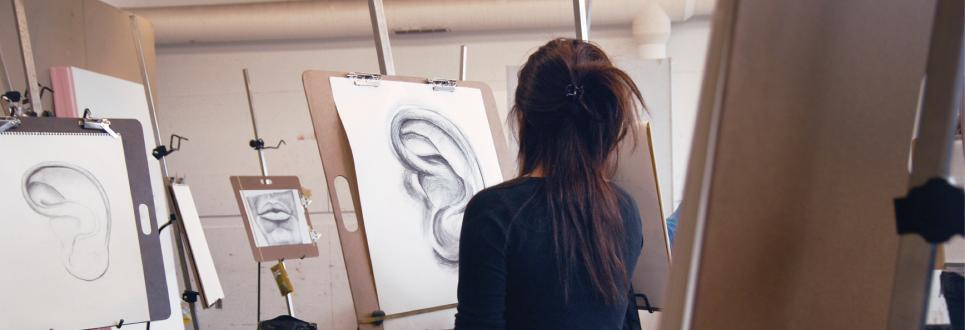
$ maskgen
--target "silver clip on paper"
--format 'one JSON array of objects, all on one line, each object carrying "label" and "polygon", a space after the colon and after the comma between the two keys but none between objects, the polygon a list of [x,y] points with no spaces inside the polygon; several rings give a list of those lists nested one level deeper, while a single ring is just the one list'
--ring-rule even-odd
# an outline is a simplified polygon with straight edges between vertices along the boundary
[{"label": "silver clip on paper", "polygon": [[91,117],[91,113],[90,109],[85,109],[83,116],[81,120],[81,124],[84,129],[101,130],[105,132],[114,138],[119,138],[120,136],[110,127],[111,123],[108,119],[100,119]]},{"label": "silver clip on paper", "polygon": [[447,79],[434,78],[432,79],[427,79],[426,83],[432,85],[433,91],[439,91],[454,92],[457,85],[456,81]]},{"label": "silver clip on paper", "polygon": [[359,86],[378,87],[382,78],[382,75],[378,74],[355,72],[351,72],[346,75],[346,78],[353,79],[354,85]]},{"label": "silver clip on paper", "polygon": [[17,127],[21,125],[21,119],[14,117],[0,117],[0,132],[4,132]]}]

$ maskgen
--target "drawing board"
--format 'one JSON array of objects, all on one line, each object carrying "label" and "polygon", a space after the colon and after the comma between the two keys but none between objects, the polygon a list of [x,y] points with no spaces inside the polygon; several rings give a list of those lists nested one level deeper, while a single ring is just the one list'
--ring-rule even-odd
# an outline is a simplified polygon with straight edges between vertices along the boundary
[{"label": "drawing board", "polygon": [[933,1],[873,0],[846,1],[720,0],[715,9],[678,233],[675,240],[667,307],[661,318],[662,329],[887,329],[899,240],[895,230],[894,198],[907,194],[909,151],[935,7]]},{"label": "drawing board", "polygon": [[0,310],[0,328],[24,329],[29,328],[91,328],[115,325],[121,321],[130,324],[166,318],[171,313],[153,210],[154,206],[140,126],[135,120],[113,120],[111,127],[122,136],[115,138],[101,132],[81,129],[77,119],[23,118],[23,126],[0,134],[0,148],[10,155],[0,165],[4,184],[0,188],[4,203],[6,229],[0,234],[1,256],[19,270],[6,272],[0,278],[0,290],[19,301]]},{"label": "drawing board", "polygon": [[200,286],[200,291],[202,299],[202,306],[208,308],[224,298],[224,292],[213,260],[196,206],[189,186],[185,184],[172,183],[169,188],[180,220],[180,228],[186,237],[187,247],[191,257],[193,269]]},{"label": "drawing board", "polygon": [[[330,77],[346,77],[347,72],[306,71],[303,75],[303,80],[318,144],[332,203],[354,303],[360,329],[452,328],[454,310],[451,305],[393,315],[380,325],[373,323],[372,312],[382,310],[376,289],[365,229],[368,216],[363,209],[356,207],[360,202],[355,164],[347,136],[337,111]],[[480,90],[486,116],[482,120],[488,122],[492,137],[495,148],[501,173],[509,179],[514,167],[512,155],[508,152],[502,129],[501,121],[496,109],[495,100],[489,87],[482,83],[460,81],[457,86]],[[389,76],[382,78],[381,82],[394,81],[422,84],[426,83],[426,78]],[[335,183],[342,177],[348,184],[348,191],[340,191]],[[339,195],[346,192],[350,194],[346,196]],[[357,226],[350,222],[358,222]]]},{"label": "drawing board", "polygon": [[296,176],[232,176],[230,179],[253,253],[255,260],[259,262],[287,259],[297,259],[319,256],[314,233],[301,197],[301,184]]},{"label": "drawing board", "polygon": [[[143,85],[138,83],[93,71],[70,66],[50,67],[50,77],[54,91],[54,108],[56,116],[63,118],[77,117],[86,109],[90,109],[95,117],[120,118],[136,119],[142,127],[144,146],[143,152],[147,155],[151,189],[156,192],[166,191],[165,180],[162,174],[160,161],[154,159],[151,153],[156,144],[155,131]],[[168,294],[172,310],[180,310],[180,293],[176,270],[174,242],[171,231],[164,231],[159,234],[160,238],[167,279]],[[166,193],[156,193],[154,197],[155,215],[156,219],[167,219],[169,215],[169,205]],[[160,322],[152,322],[151,327],[156,330],[163,329],[172,330],[183,329],[183,322],[179,315]]]},{"label": "drawing board", "polygon": [[620,149],[619,162],[613,181],[631,195],[637,205],[642,223],[643,235],[643,248],[636,265],[631,282],[635,293],[645,295],[647,299],[637,299],[638,308],[644,309],[647,302],[656,310],[664,307],[664,296],[668,280],[671,257],[666,220],[661,208],[661,197],[654,157],[652,134],[648,122],[637,123],[637,134],[635,142],[632,135],[627,136]]},{"label": "drawing board", "polygon": [[360,190],[361,210],[367,217],[365,227],[377,290],[382,308],[388,315],[457,303],[459,235],[465,206],[475,193],[503,180],[481,93],[478,89],[457,87],[452,91],[436,91],[430,84],[384,81],[376,87],[356,85],[354,79],[339,77],[330,78],[337,111],[344,127],[351,147]]}]

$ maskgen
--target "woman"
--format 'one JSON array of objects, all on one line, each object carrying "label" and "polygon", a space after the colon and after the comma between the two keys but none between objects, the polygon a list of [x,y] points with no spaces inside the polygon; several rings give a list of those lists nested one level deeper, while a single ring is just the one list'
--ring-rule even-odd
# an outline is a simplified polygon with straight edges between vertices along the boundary
[{"label": "woman", "polygon": [[644,105],[639,91],[627,74],[614,67],[604,52],[596,46],[579,40],[556,39],[539,48],[521,70],[512,113],[518,131],[521,177],[479,192],[470,202],[465,211],[460,243],[457,329],[619,329],[630,325],[626,319],[637,312],[631,308],[629,282],[642,246],[641,224],[635,204],[624,191],[610,183],[618,145],[633,129],[638,105]]}]

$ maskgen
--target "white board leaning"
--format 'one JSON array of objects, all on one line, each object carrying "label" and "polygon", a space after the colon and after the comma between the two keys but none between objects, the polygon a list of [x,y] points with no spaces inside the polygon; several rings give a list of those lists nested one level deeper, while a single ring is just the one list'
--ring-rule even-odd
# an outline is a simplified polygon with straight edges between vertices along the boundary
[{"label": "white board leaning", "polygon": [[204,307],[210,307],[225,297],[206,238],[190,187],[184,184],[172,184],[171,188],[177,210],[181,220],[181,225],[187,238],[189,249],[198,280],[200,283],[203,302]]},{"label": "white board leaning", "polygon": [[[6,133],[0,135],[0,149],[9,155],[0,164],[0,198],[4,199],[3,209],[0,256],[10,267],[0,277],[0,291],[7,297],[15,297],[15,301],[0,309],[0,329],[83,329],[115,325],[122,318],[127,324],[148,321],[150,316],[139,242],[127,168],[121,141],[103,134],[80,134],[47,135]],[[76,145],[85,145],[81,153]]]},{"label": "white board leaning", "polygon": [[388,81],[381,81],[378,87],[356,86],[351,78],[331,77],[331,82],[336,108],[347,135],[354,159],[365,229],[380,307],[389,315],[456,303],[458,246],[463,211],[469,200],[477,191],[503,181],[481,92],[477,89],[457,87],[454,92],[436,91],[428,84]]}]

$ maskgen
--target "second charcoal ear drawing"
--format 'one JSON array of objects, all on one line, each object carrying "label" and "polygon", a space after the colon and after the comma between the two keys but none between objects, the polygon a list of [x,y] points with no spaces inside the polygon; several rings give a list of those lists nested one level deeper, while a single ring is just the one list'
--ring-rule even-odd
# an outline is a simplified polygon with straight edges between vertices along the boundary
[{"label": "second charcoal ear drawing", "polygon": [[424,214],[423,225],[427,240],[439,262],[444,265],[455,267],[458,262],[459,238],[463,215],[466,206],[471,197],[485,186],[479,162],[467,138],[457,126],[436,111],[413,105],[404,105],[397,108],[391,119],[390,132],[392,150],[404,169],[402,174],[404,189],[408,195],[422,203]]},{"label": "second charcoal ear drawing", "polygon": [[85,281],[94,281],[102,277],[108,270],[110,259],[109,242],[111,230],[110,204],[106,193],[100,181],[86,169],[75,165],[58,162],[46,162],[34,166],[26,171],[23,177],[22,188],[26,203],[36,213],[48,219],[51,232],[60,242],[61,262],[68,273],[78,279]]}]

